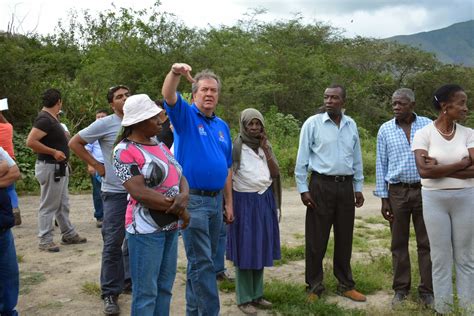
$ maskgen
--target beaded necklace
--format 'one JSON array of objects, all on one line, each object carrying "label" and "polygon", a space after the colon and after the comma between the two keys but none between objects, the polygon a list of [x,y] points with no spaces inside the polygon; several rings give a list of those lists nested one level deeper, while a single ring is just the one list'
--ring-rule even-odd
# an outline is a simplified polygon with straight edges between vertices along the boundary
[{"label": "beaded necklace", "polygon": [[447,133],[442,132],[438,127],[437,128],[435,123],[435,127],[440,134],[446,137],[448,137],[452,136],[456,128],[456,124],[454,122],[453,125],[451,132]]}]

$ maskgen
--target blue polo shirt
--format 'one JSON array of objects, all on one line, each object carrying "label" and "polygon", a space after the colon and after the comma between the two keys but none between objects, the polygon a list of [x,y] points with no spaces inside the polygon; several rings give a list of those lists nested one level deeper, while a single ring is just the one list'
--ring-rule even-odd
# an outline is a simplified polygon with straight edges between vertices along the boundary
[{"label": "blue polo shirt", "polygon": [[229,127],[223,120],[214,115],[210,119],[201,113],[195,104],[189,105],[177,92],[177,101],[174,106],[170,106],[165,101],[165,107],[178,139],[175,143],[174,152],[176,158],[183,168],[183,172],[189,184],[189,188],[202,190],[215,191],[223,189],[228,174],[228,170],[232,165],[232,144]]}]

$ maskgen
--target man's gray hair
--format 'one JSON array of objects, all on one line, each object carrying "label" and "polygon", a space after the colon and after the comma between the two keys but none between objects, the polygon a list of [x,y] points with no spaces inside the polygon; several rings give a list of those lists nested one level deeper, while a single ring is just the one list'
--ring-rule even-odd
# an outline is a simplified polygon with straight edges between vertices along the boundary
[{"label": "man's gray hair", "polygon": [[199,85],[198,84],[200,80],[207,79],[212,79],[216,80],[218,87],[218,93],[220,93],[221,89],[221,82],[219,77],[212,71],[208,69],[206,69],[196,74],[194,78],[195,82],[193,83],[192,84],[192,94],[196,93],[198,89]]},{"label": "man's gray hair", "polygon": [[397,89],[393,94],[392,97],[403,97],[407,98],[410,102],[414,102],[415,100],[415,96],[414,91],[408,88],[399,88],[401,89]]}]

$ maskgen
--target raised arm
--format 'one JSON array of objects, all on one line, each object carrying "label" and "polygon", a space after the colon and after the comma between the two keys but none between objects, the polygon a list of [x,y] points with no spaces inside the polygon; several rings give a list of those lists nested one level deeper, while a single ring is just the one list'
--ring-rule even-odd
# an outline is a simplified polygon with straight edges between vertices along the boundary
[{"label": "raised arm", "polygon": [[177,100],[176,94],[177,88],[179,84],[181,76],[185,75],[189,82],[195,82],[191,75],[192,68],[188,64],[182,63],[176,63],[172,65],[171,69],[168,74],[167,74],[163,83],[162,92],[163,97],[167,104],[171,106],[176,104]]}]

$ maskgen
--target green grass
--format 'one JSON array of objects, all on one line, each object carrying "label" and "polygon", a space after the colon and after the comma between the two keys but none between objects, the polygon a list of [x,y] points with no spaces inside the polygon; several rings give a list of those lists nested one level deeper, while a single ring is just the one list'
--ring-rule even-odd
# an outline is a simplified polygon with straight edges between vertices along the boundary
[{"label": "green grass", "polygon": [[299,245],[295,247],[289,247],[285,245],[281,246],[281,260],[277,260],[273,262],[275,266],[280,266],[284,264],[288,264],[289,262],[294,261],[303,260],[305,256],[305,246],[303,245]]},{"label": "green grass", "polygon": [[218,284],[219,290],[226,293],[230,293],[235,292],[235,281],[233,282],[231,282],[227,280],[222,280],[224,281],[219,281]]},{"label": "green grass", "polygon": [[327,303],[324,298],[313,303],[306,303],[306,294],[304,284],[298,284],[273,280],[273,281],[266,283],[264,289],[264,296],[273,303],[272,311],[278,315],[349,315],[366,315],[363,311],[343,309],[336,304]]},{"label": "green grass", "polygon": [[187,269],[186,265],[179,265],[177,268],[177,272],[179,272],[185,274],[186,274],[187,270]]},{"label": "green grass", "polygon": [[388,226],[388,222],[389,221],[385,220],[381,215],[376,217],[374,216],[365,218],[361,218],[365,223],[370,224],[387,224]]},{"label": "green grass", "polygon": [[[324,298],[336,295],[337,287],[337,281],[333,274],[332,260],[334,249],[334,238],[330,236],[324,262],[324,283],[326,290],[321,299],[314,303],[310,304],[306,302],[305,284],[301,284],[273,279],[265,284],[264,291],[265,297],[273,303],[272,313],[276,315],[393,315],[397,316],[404,315],[432,315],[431,311],[424,309],[418,302],[418,294],[419,276],[417,255],[413,227],[410,231],[410,251],[412,283],[409,299],[400,310],[391,310],[390,306],[374,307],[366,307],[362,310],[356,309],[345,309],[334,303],[330,303]],[[392,294],[392,260],[390,252],[391,234],[388,223],[381,217],[372,217],[358,220],[354,230],[353,245],[353,259],[351,263],[353,276],[358,290],[363,293],[369,295],[381,291]],[[289,264],[293,261],[303,260],[305,255],[304,244],[293,247],[283,245],[281,249],[282,259],[275,262],[276,266]],[[226,292],[235,292],[235,285],[222,281],[219,285],[220,290]],[[456,304],[453,315],[463,315]],[[386,251],[372,252],[374,248],[381,249],[386,249]],[[379,226],[373,227],[373,225],[385,224],[382,228]],[[301,235],[302,240],[305,235]]]},{"label": "green grass", "polygon": [[44,273],[40,272],[21,272],[20,275],[20,294],[27,294],[29,293],[31,289],[30,287],[38,284],[46,280]]},{"label": "green grass", "polygon": [[54,301],[52,302],[45,302],[40,304],[39,307],[39,308],[44,309],[55,309],[60,308],[64,306],[64,304],[58,301]]},{"label": "green grass", "polygon": [[304,240],[305,236],[304,234],[298,233],[294,233],[293,235],[295,239],[300,240]]},{"label": "green grass", "polygon": [[92,282],[86,281],[86,282],[82,284],[81,289],[82,292],[89,295],[97,297],[99,297],[101,296],[101,292],[100,285],[96,282]]},{"label": "green grass", "polygon": [[17,254],[17,262],[19,263],[23,263],[24,261],[24,255],[21,255]]}]

